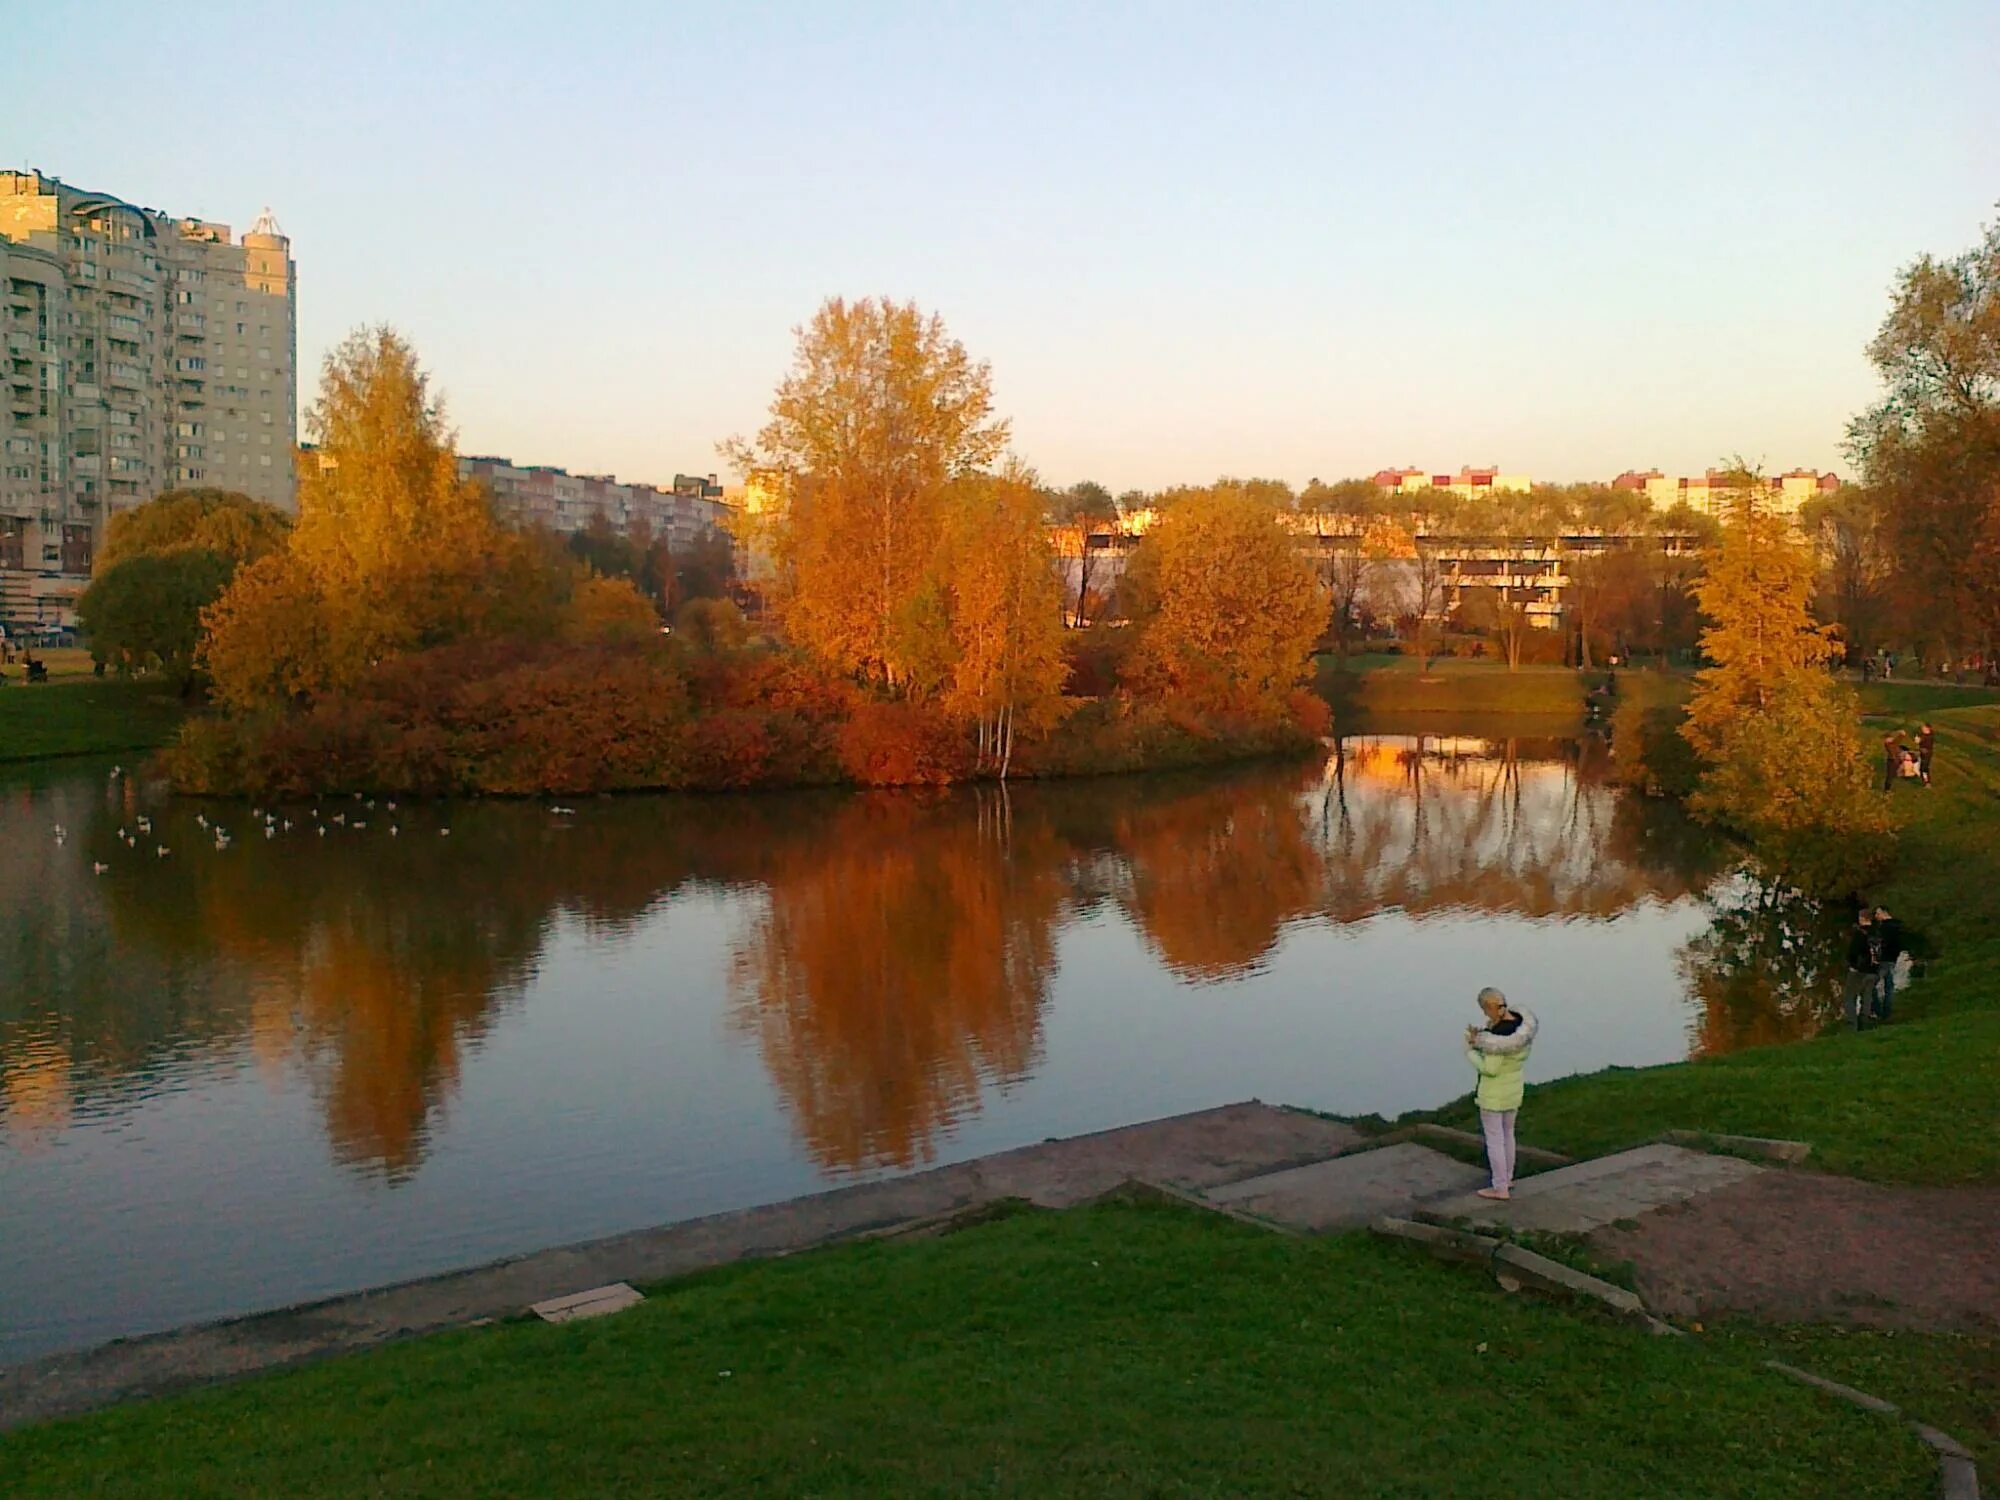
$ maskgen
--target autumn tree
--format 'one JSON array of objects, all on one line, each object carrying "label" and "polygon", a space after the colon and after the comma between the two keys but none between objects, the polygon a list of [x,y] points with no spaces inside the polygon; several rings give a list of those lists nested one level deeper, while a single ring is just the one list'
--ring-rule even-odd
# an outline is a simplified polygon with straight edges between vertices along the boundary
[{"label": "autumn tree", "polygon": [[950,484],[987,466],[1004,448],[1008,426],[993,417],[989,369],[948,336],[941,319],[888,300],[834,298],[798,333],[794,364],[777,389],[769,421],[754,441],[724,444],[723,455],[778,499],[770,540],[790,596],[781,602],[787,628],[797,642],[840,667],[891,686],[901,686],[908,666],[896,648],[895,617],[931,575],[943,528],[944,497]]},{"label": "autumn tree", "polygon": [[1882,494],[1862,485],[1846,485],[1830,493],[1814,496],[1801,507],[1799,522],[1819,561],[1821,575],[1816,605],[1820,616],[1839,627],[1848,652],[1869,650],[1886,641],[1892,608],[1890,593],[1893,560],[1888,539],[1888,507]]},{"label": "autumn tree", "polygon": [[356,331],[325,358],[317,400],[306,410],[305,427],[313,448],[300,461],[297,522],[290,551],[324,589],[337,592],[394,569],[412,558],[458,554],[482,544],[493,524],[483,487],[459,477],[453,437],[446,423],[442,401],[434,395],[409,343],[387,326]]},{"label": "autumn tree", "polygon": [[130,556],[194,549],[215,553],[237,567],[283,547],[292,522],[286,512],[238,492],[205,487],[165,491],[147,503],[112,514],[95,563],[100,574]]},{"label": "autumn tree", "polygon": [[239,493],[206,488],[165,492],[150,502],[112,516],[93,582],[79,602],[79,612],[98,660],[116,661],[121,668],[161,670],[186,693],[194,688],[202,614],[220,595],[239,568],[283,546],[291,521],[284,512]]},{"label": "autumn tree", "polygon": [[1872,488],[1881,491],[1898,601],[1905,615],[1934,622],[1954,654],[1976,647],[1990,652],[2000,637],[2000,225],[1997,219],[1978,246],[1954,258],[1921,257],[1901,272],[1888,314],[1867,351],[1886,387],[1881,401],[1850,423],[1847,446]]},{"label": "autumn tree", "polygon": [[1504,580],[1498,583],[1477,586],[1468,590],[1459,612],[1462,620],[1470,628],[1487,631],[1500,646],[1509,671],[1518,670],[1529,632],[1536,627],[1525,600],[1517,589]]},{"label": "autumn tree", "polygon": [[1140,571],[1151,576],[1154,593],[1140,646],[1140,675],[1146,685],[1201,709],[1276,712],[1286,693],[1302,680],[1326,618],[1324,593],[1312,566],[1300,556],[1294,539],[1270,501],[1225,481],[1205,490],[1180,493],[1138,550],[1151,555]]},{"label": "autumn tree", "polygon": [[1698,674],[1682,732],[1705,765],[1700,785],[1690,804],[1698,813],[1740,831],[1786,876],[1825,892],[1852,888],[1871,872],[1887,828],[1886,814],[1872,790],[1857,730],[1859,704],[1826,669],[1838,650],[1834,632],[1811,615],[1815,568],[1809,552],[1792,538],[1789,521],[1767,508],[1758,477],[1740,470],[1731,509],[1696,591],[1707,624],[1700,640],[1708,665]]},{"label": "autumn tree", "polygon": [[946,704],[974,722],[980,765],[1006,778],[1019,732],[1038,734],[1053,726],[1060,716],[1062,687],[1068,671],[1063,643],[1063,592],[1045,522],[1041,497],[1027,471],[1012,467],[999,477],[980,476],[961,481],[952,496],[953,534],[950,550],[950,629],[956,652]]},{"label": "autumn tree", "polygon": [[1090,541],[1093,536],[1112,530],[1118,521],[1118,507],[1109,491],[1102,485],[1087,479],[1048,496],[1048,522],[1066,564],[1072,559],[1075,564],[1075,595],[1070,610],[1070,624],[1079,629],[1085,625],[1090,611],[1092,579],[1098,562]]},{"label": "autumn tree", "polygon": [[1437,627],[1444,614],[1445,590],[1444,545],[1447,535],[1457,527],[1462,509],[1459,497],[1444,489],[1427,488],[1394,497],[1388,515],[1389,525],[1384,531],[1385,549],[1397,570],[1406,620],[1418,649],[1421,670],[1427,673],[1436,651]]},{"label": "autumn tree", "polygon": [[1302,523],[1312,529],[1319,577],[1329,602],[1330,628],[1339,658],[1344,662],[1362,623],[1361,609],[1380,549],[1377,527],[1384,510],[1382,493],[1371,480],[1351,479],[1327,485],[1314,478],[1299,495],[1295,510]]},{"label": "autumn tree", "polygon": [[327,357],[306,426],[315,446],[300,453],[299,515],[285,548],[246,567],[206,615],[202,657],[223,700],[238,711],[299,701],[351,684],[374,665],[406,652],[475,637],[553,632],[577,577],[553,541],[495,525],[482,486],[459,479],[451,434],[411,347],[390,328],[357,331]]}]

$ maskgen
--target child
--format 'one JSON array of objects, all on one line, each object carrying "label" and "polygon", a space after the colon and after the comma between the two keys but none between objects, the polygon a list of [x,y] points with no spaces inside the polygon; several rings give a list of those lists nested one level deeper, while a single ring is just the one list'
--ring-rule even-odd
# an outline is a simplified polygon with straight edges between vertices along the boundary
[{"label": "child", "polygon": [[1484,1028],[1472,1026],[1466,1030],[1467,1057],[1479,1075],[1476,1094],[1492,1177],[1492,1186],[1478,1190],[1481,1197],[1502,1201],[1509,1200],[1515,1160],[1515,1121],[1523,1095],[1523,1068],[1538,1028],[1533,1014],[1510,1008],[1502,991],[1491,987],[1480,990],[1477,1001],[1488,1022]]}]

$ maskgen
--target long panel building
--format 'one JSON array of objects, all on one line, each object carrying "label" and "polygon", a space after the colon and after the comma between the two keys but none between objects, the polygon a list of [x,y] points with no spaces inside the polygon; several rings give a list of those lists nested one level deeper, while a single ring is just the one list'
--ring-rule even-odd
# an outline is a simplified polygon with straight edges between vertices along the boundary
[{"label": "long panel building", "polygon": [[111,513],[176,487],[213,486],[237,490],[289,509],[294,502],[293,453],[297,437],[296,270],[287,240],[267,211],[239,240],[227,224],[171,215],[76,187],[37,171],[0,172],[0,466],[0,623],[12,627],[68,622]]}]

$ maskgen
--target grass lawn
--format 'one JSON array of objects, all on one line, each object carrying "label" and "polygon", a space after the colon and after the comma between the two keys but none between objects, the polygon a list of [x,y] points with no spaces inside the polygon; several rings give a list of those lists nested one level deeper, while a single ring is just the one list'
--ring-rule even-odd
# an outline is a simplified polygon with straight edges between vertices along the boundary
[{"label": "grass lawn", "polygon": [[[1603,680],[1602,669],[1588,674],[1562,666],[1525,666],[1510,672],[1502,661],[1438,658],[1424,674],[1415,656],[1367,654],[1351,656],[1343,667],[1333,655],[1321,655],[1316,662],[1315,688],[1334,706],[1337,724],[1345,717],[1378,714],[1463,714],[1492,713],[1539,716],[1573,725],[1582,721],[1585,690]],[[1555,732],[1559,726],[1545,726],[1545,732]]]},{"label": "grass lawn", "polygon": [[602,1321],[557,1327],[522,1322],[429,1338],[271,1378],[42,1427],[0,1441],[0,1465],[23,1496],[577,1496],[693,1494],[1440,1495],[1859,1497],[1928,1495],[1936,1474],[1929,1455],[1901,1425],[1854,1410],[1703,1345],[1500,1294],[1485,1279],[1364,1238],[1294,1240],[1179,1207],[1106,1206],[1059,1215],[1019,1214],[931,1242],[852,1245],[706,1275],[664,1287],[644,1306]]},{"label": "grass lawn", "polygon": [[25,761],[51,757],[147,750],[165,743],[187,712],[184,703],[165,682],[154,680],[60,680],[29,686],[19,682],[18,668],[12,668],[7,683],[0,687],[0,762]]},{"label": "grass lawn", "polygon": [[1717,1350],[1753,1363],[1773,1358],[1853,1386],[1893,1402],[1917,1418],[1948,1433],[1969,1447],[1988,1486],[2000,1475],[2000,1336],[1807,1326],[1768,1327],[1734,1322],[1709,1330],[1705,1342]]}]

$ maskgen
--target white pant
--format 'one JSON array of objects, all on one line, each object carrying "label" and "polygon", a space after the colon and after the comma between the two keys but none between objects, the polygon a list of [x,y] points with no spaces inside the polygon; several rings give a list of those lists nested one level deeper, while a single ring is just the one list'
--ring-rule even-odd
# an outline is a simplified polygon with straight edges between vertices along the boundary
[{"label": "white pant", "polygon": [[1481,1108],[1479,1113],[1492,1175],[1492,1186],[1499,1191],[1510,1190],[1515,1164],[1515,1124],[1518,1110],[1490,1111]]}]

